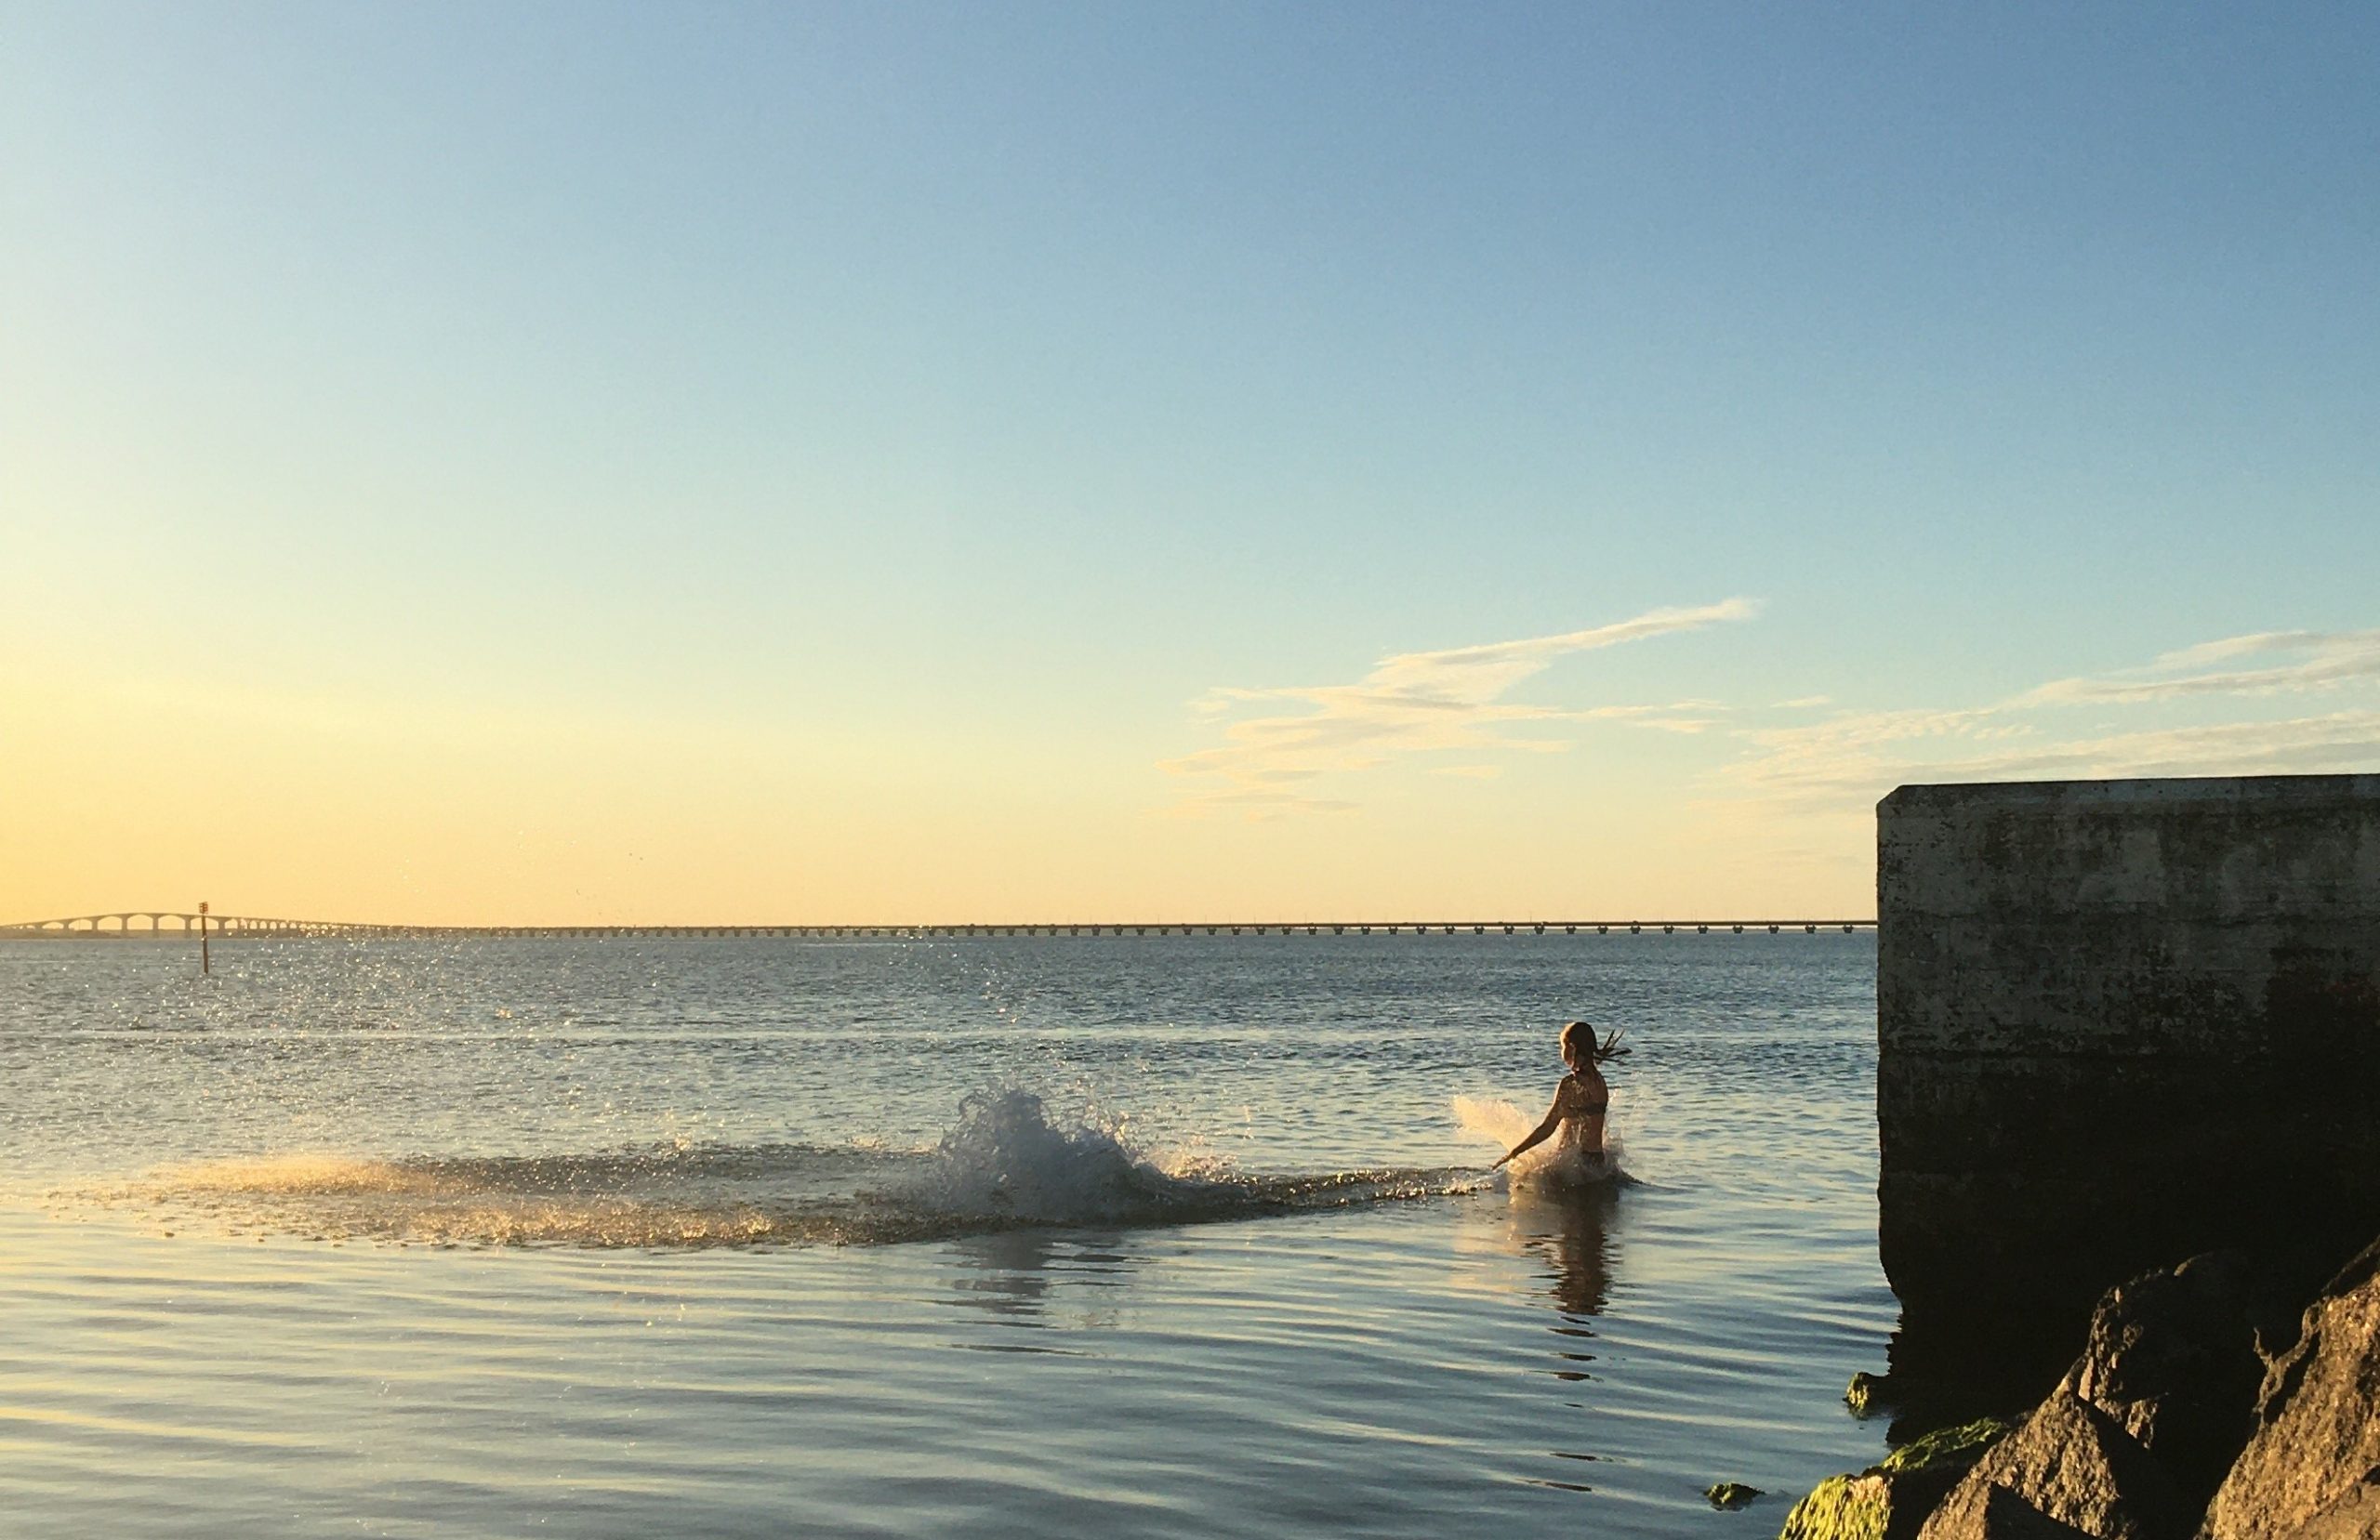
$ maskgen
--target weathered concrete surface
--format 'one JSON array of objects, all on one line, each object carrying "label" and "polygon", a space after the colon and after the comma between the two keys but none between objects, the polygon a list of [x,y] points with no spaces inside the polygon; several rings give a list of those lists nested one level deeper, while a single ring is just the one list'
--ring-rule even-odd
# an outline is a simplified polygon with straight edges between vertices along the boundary
[{"label": "weathered concrete surface", "polygon": [[2030,1336],[2053,1373],[2075,1352],[2092,1299],[2113,1282],[2200,1252],[2238,1245],[2304,1257],[2307,1287],[2380,1227],[2380,775],[1901,787],[1879,807],[1879,1084],[1883,1260],[1905,1310],[1895,1367],[1924,1358],[1924,1344],[2005,1334]]}]

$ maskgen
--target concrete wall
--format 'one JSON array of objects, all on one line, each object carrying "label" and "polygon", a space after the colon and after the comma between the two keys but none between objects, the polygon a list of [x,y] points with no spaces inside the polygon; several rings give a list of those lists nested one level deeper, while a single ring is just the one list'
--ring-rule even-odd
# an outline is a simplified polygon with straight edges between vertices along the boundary
[{"label": "concrete wall", "polygon": [[2075,1323],[2100,1289],[2139,1270],[2224,1244],[2278,1248],[2308,1270],[2380,1234],[2380,775],[1903,786],[1879,805],[1879,1085],[1883,1259],[1904,1309],[1904,1348],[1934,1332],[1954,1336],[2054,1314]]}]

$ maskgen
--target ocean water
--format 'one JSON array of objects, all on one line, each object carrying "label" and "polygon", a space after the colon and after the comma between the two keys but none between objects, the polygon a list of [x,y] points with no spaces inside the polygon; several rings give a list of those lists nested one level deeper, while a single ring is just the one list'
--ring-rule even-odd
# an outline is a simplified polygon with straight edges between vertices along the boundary
[{"label": "ocean water", "polygon": [[[1881,1370],[1897,1311],[1874,1257],[1873,939],[1790,936],[1066,938],[929,940],[247,941],[217,944],[212,978],[180,941],[9,942],[0,959],[0,1535],[1768,1535],[1800,1490],[1884,1452],[1884,1425],[1853,1420],[1838,1398],[1852,1370]],[[1626,1185],[1581,1196],[1483,1169],[1551,1098],[1562,1020],[1625,1026],[1633,1052],[1610,1071]],[[1772,1494],[1740,1513],[1712,1510],[1701,1491],[1725,1479]]]}]

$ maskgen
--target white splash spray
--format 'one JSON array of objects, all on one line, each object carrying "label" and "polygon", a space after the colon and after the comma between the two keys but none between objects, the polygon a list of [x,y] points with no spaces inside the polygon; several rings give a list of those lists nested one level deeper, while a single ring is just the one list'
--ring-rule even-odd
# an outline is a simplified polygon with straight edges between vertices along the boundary
[{"label": "white splash spray", "polygon": [[1117,1129],[1091,1122],[1068,1127],[1052,1123],[1041,1097],[1012,1088],[965,1098],[958,1123],[944,1135],[929,1165],[905,1184],[901,1195],[927,1211],[994,1217],[1043,1224],[1117,1222],[1231,1193],[1228,1172],[1213,1162],[1160,1162],[1130,1149]]},{"label": "white splash spray", "polygon": [[[1621,1143],[1613,1119],[1607,1116],[1605,1132],[1606,1162],[1593,1169],[1575,1146],[1557,1133],[1505,1166],[1514,1190],[1533,1186],[1579,1184],[1620,1174]],[[1502,1151],[1516,1144],[1537,1126],[1538,1119],[1506,1099],[1457,1096],[1450,1106],[1458,1122],[1466,1133]]]}]

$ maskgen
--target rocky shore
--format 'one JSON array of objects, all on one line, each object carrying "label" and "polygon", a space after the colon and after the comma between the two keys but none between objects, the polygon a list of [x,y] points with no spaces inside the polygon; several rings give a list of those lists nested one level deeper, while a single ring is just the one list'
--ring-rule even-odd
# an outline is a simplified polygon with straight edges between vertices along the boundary
[{"label": "rocky shore", "polygon": [[[1779,1540],[2375,1540],[2380,1534],[2380,1241],[2374,1241],[2306,1302],[2252,1253],[2205,1253],[2110,1289],[2096,1304],[2082,1354],[2043,1401],[2014,1423],[1969,1422],[1907,1442],[1881,1466],[1824,1482],[1788,1513]],[[1863,1377],[1854,1393],[1889,1396],[1890,1386]]]}]

